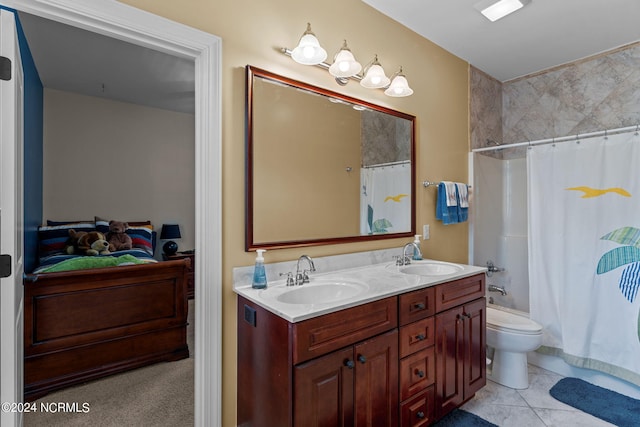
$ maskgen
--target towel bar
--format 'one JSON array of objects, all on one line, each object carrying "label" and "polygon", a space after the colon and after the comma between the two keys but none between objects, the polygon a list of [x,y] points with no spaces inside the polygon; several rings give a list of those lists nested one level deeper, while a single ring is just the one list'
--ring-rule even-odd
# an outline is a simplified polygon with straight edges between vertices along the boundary
[{"label": "towel bar", "polygon": [[[424,187],[437,186],[438,186],[439,182],[433,182],[426,180],[422,183]],[[472,188],[472,186],[468,184],[467,183],[467,188]]]}]

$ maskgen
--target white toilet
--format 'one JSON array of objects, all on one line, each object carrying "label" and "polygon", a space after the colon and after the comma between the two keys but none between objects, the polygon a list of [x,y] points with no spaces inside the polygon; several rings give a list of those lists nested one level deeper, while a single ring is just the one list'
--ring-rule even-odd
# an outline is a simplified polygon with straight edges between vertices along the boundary
[{"label": "white toilet", "polygon": [[487,370],[487,376],[490,380],[514,389],[528,389],[528,377],[527,352],[536,350],[542,344],[542,326],[529,318],[528,313],[488,304],[486,314],[487,337],[486,337],[487,345],[494,348],[491,370]]}]

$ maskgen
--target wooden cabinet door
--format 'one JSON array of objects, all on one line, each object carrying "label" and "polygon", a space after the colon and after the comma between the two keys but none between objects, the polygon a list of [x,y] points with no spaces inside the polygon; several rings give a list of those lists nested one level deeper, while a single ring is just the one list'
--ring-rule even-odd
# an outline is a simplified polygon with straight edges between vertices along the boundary
[{"label": "wooden cabinet door", "polygon": [[461,404],[464,399],[464,379],[463,375],[464,353],[464,312],[462,306],[440,313],[436,317],[436,417],[440,418]]},{"label": "wooden cabinet door", "polygon": [[352,427],[354,423],[354,373],[355,363],[353,359],[353,346],[342,350],[338,350],[327,355],[294,367],[294,427]]},{"label": "wooden cabinet door", "polygon": [[465,340],[464,397],[466,400],[483,387],[486,383],[486,300],[482,298],[464,306],[465,324]]},{"label": "wooden cabinet door", "polygon": [[398,426],[399,418],[398,379],[398,331],[395,329],[392,331],[355,345],[355,423],[356,427],[391,427]]}]

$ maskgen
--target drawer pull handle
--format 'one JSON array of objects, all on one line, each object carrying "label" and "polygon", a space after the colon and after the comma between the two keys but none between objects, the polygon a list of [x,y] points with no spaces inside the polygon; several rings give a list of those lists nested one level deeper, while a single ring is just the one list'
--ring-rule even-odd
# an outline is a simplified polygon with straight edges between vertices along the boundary
[{"label": "drawer pull handle", "polygon": [[358,357],[358,361],[363,364],[366,363],[366,357],[362,355],[359,355]]},{"label": "drawer pull handle", "polygon": [[416,339],[419,341],[421,341],[425,339],[426,338],[425,335],[421,334],[420,334],[416,336]]},{"label": "drawer pull handle", "polygon": [[416,417],[419,419],[424,419],[425,417],[425,416],[424,412],[420,411],[418,413],[417,411]]},{"label": "drawer pull handle", "polygon": [[348,359],[348,360],[345,361],[344,364],[347,368],[352,369],[356,366],[355,365],[354,361]]},{"label": "drawer pull handle", "polygon": [[425,375],[424,371],[420,370],[416,370],[416,374],[419,378],[423,378]]},{"label": "drawer pull handle", "polygon": [[421,310],[424,310],[425,308],[425,304],[423,303],[416,303],[415,305],[414,303],[414,308]]}]

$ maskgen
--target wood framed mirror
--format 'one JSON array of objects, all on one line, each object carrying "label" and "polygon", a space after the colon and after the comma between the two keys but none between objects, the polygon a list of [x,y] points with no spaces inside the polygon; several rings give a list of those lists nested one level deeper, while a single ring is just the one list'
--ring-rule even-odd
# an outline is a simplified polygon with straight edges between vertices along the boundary
[{"label": "wood framed mirror", "polygon": [[414,236],[415,228],[415,116],[410,115],[275,74],[252,66],[246,66],[246,250],[309,246]]}]

